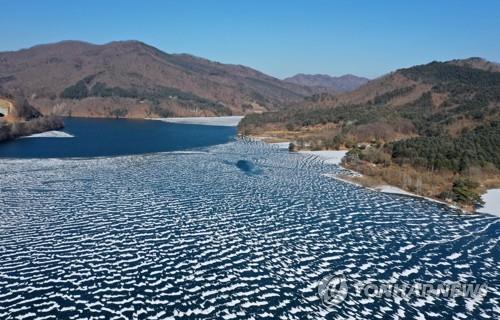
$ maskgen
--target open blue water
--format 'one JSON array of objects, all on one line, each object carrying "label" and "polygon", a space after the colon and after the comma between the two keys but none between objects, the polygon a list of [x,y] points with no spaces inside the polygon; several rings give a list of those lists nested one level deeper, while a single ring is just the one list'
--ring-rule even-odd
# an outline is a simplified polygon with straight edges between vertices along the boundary
[{"label": "open blue water", "polygon": [[[383,194],[337,181],[323,174],[342,171],[338,167],[324,163],[313,156],[289,153],[264,143],[238,140],[182,151],[80,159],[0,159],[0,319],[259,319],[499,319],[500,289],[500,219],[489,214],[465,215],[438,204],[408,197]],[[477,298],[413,297],[406,300],[392,297],[366,298],[350,289],[345,301],[332,307],[325,307],[318,296],[317,286],[322,278],[342,273],[348,281],[411,284],[417,282],[443,283],[447,281],[488,284],[488,289]]]},{"label": "open blue water", "polygon": [[56,158],[79,157],[113,156],[182,150],[208,146],[227,142],[235,136],[237,128],[229,127],[205,126],[167,123],[160,121],[142,120],[71,118],[66,118],[64,132],[71,134],[75,138],[22,138],[0,144],[0,157],[21,158]]}]

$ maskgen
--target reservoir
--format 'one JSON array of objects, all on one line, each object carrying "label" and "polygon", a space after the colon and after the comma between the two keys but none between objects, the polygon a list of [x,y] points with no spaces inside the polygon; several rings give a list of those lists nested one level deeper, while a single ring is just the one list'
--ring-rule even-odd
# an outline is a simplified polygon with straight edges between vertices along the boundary
[{"label": "reservoir", "polygon": [[[498,318],[500,218],[487,214],[465,215],[444,205],[416,198],[381,193],[332,179],[324,174],[344,172],[342,168],[324,162],[312,155],[293,153],[265,143],[238,138],[234,127],[204,126],[144,121],[67,119],[65,131],[74,138],[27,138],[0,145],[0,191],[0,319],[147,319],[295,319],[442,318]],[[402,299],[386,296],[367,298],[353,290],[353,284],[358,282],[385,284],[442,283],[451,282],[488,284],[488,289],[479,298],[418,296]],[[347,279],[348,291],[342,303],[326,307],[318,295],[318,285],[324,277],[341,274]]]},{"label": "reservoir", "polygon": [[176,151],[208,146],[227,142],[235,137],[236,127],[166,123],[161,121],[143,120],[108,119],[76,118],[66,118],[64,132],[73,137],[55,138],[38,137],[17,139],[0,144],[0,157],[17,158],[54,158],[115,156],[170,151]]}]

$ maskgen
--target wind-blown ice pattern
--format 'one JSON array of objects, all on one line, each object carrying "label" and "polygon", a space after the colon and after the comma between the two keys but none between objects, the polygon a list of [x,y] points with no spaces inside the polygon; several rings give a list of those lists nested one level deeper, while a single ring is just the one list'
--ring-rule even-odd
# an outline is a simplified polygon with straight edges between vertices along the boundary
[{"label": "wind-blown ice pattern", "polygon": [[[337,181],[322,174],[341,170],[307,155],[293,154],[259,142],[239,141],[193,152],[156,154],[108,158],[60,160],[1,160],[0,165],[0,319],[178,319],[198,318],[229,319],[276,318],[282,319],[445,318],[462,319],[471,318],[498,319],[500,312],[499,255],[500,219],[489,215],[466,216],[436,203],[412,198],[378,193]],[[407,282],[420,281],[441,282],[447,280],[489,284],[488,293],[480,299],[413,298],[409,301],[391,298],[363,299],[350,292],[345,302],[331,309],[323,307],[317,295],[316,286],[321,277],[341,273],[351,279]],[[259,170],[259,174],[249,174],[235,166],[239,159],[249,161]]]}]

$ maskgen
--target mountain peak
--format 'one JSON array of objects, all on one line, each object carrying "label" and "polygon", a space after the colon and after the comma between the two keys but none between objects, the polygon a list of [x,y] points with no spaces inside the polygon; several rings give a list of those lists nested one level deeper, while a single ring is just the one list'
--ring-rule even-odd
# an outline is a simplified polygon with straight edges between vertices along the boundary
[{"label": "mountain peak", "polygon": [[461,59],[457,59],[446,62],[447,63],[476,69],[480,69],[486,71],[500,72],[500,66],[498,63],[492,62],[480,57],[469,57],[471,58]]},{"label": "mountain peak", "polygon": [[304,86],[324,89],[324,91],[339,92],[347,92],[352,91],[367,83],[369,79],[361,77],[356,76],[351,74],[346,74],[338,77],[334,77],[326,74],[308,74],[300,73],[296,75],[283,80],[285,81]]}]

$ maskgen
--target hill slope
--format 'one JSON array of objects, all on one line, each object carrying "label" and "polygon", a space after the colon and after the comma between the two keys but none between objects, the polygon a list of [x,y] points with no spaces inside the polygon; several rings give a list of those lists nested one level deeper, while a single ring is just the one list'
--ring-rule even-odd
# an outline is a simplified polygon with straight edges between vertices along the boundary
[{"label": "hill slope", "polygon": [[244,66],[223,64],[184,54],[168,54],[138,41],[113,42],[105,45],[97,45],[75,41],[66,41],[58,43],[37,46],[24,50],[0,53],[0,85],[6,91],[15,94],[21,93],[29,97],[31,102],[45,113],[70,114],[80,116],[117,116],[134,117],[180,115],[222,115],[278,109],[283,104],[300,100],[314,91],[309,88],[285,82]]},{"label": "hill slope", "polygon": [[315,95],[294,107],[281,112],[271,112],[258,115],[250,115],[244,118],[239,128],[242,133],[279,137],[294,140],[298,148],[325,149],[347,148],[352,149],[347,158],[350,167],[388,183],[428,196],[437,196],[471,205],[480,201],[476,191],[484,187],[500,185],[500,93],[500,69],[498,65],[479,58],[432,63],[399,70],[372,81],[352,92],[334,96],[326,94]]},{"label": "hill slope", "polygon": [[[373,129],[375,124],[386,124],[408,136],[444,133],[457,134],[463,129],[470,129],[485,122],[498,119],[500,112],[500,72],[497,72],[497,65],[477,58],[463,60],[455,60],[447,62],[436,62],[399,70],[369,82],[353,92],[336,95],[322,94],[314,95],[284,111],[265,113],[261,115],[249,115],[241,124],[239,129],[258,132],[274,129],[293,131],[320,131],[326,126],[343,130],[343,138],[348,137],[357,142],[368,142],[375,139],[386,141],[402,138],[397,135],[388,135]],[[371,134],[365,135],[358,131],[367,125],[371,125]]]},{"label": "hill slope", "polygon": [[284,81],[295,84],[314,88],[317,91],[321,91],[334,93],[343,92],[349,92],[354,90],[367,83],[369,79],[348,74],[338,77],[333,77],[328,75],[320,74],[311,75],[309,74],[297,74],[297,75],[284,79]]}]

